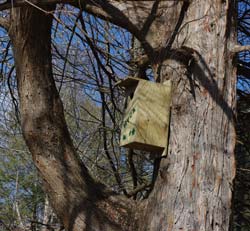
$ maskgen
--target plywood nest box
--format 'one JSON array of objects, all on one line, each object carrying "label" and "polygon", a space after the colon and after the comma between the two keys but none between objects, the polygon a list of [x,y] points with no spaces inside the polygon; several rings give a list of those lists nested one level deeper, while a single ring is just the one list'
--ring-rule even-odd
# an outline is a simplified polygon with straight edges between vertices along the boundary
[{"label": "plywood nest box", "polygon": [[125,89],[128,99],[121,130],[120,145],[127,148],[136,149],[153,152],[162,152],[167,147],[168,143],[169,118],[170,116],[171,90],[171,84],[170,80],[161,84],[133,77],[129,77],[116,84]]}]

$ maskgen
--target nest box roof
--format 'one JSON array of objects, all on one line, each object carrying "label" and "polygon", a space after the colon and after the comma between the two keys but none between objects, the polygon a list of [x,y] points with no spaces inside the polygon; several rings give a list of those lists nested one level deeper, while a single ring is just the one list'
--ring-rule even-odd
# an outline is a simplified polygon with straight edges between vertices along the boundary
[{"label": "nest box roof", "polygon": [[144,80],[139,78],[133,77],[128,77],[124,79],[119,81],[119,82],[116,83],[116,87],[117,86],[123,87],[127,89],[137,86],[138,82],[142,80]]}]

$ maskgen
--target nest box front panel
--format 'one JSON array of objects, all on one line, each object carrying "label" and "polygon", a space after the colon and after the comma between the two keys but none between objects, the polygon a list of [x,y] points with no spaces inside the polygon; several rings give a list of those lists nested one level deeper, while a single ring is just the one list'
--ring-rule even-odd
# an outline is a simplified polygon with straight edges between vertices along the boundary
[{"label": "nest box front panel", "polygon": [[154,83],[147,81],[141,80],[138,84],[133,97],[129,103],[125,113],[121,131],[120,145],[126,147],[148,151],[163,151],[167,144],[167,140],[169,121],[170,95],[171,88],[170,81],[167,85],[162,84]]}]

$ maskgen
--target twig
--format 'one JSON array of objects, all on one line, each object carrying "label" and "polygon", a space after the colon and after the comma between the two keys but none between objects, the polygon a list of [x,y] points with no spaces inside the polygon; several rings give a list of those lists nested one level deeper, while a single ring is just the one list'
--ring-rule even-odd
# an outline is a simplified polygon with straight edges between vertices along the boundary
[{"label": "twig", "polygon": [[238,168],[238,170],[248,172],[250,172],[250,169],[240,168]]}]

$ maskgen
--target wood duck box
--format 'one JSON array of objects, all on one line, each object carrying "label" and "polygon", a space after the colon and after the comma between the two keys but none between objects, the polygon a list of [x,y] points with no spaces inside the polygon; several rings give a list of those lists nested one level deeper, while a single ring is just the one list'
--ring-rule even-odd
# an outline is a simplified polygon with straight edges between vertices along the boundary
[{"label": "wood duck box", "polygon": [[120,145],[128,148],[154,152],[162,152],[167,146],[170,111],[171,95],[171,82],[167,81],[162,84],[140,79],[138,78],[129,77],[120,82],[119,85],[125,88],[128,99],[121,130]]}]

